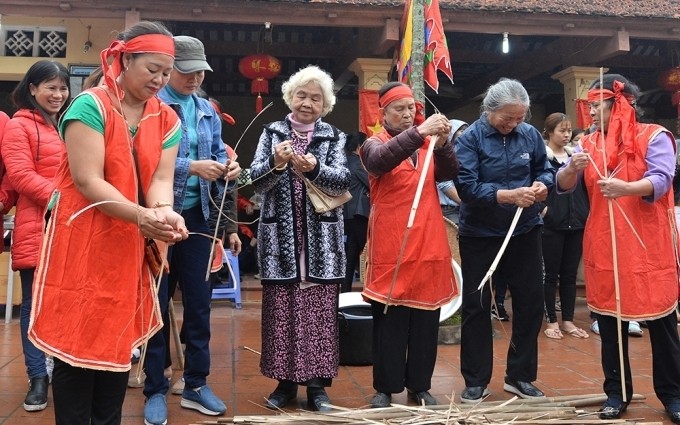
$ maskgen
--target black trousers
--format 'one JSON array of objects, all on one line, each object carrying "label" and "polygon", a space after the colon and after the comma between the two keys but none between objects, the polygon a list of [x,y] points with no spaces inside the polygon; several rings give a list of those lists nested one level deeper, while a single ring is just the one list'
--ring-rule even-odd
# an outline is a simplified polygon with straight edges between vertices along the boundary
[{"label": "black trousers", "polygon": [[53,390],[55,421],[57,425],[121,425],[122,409],[128,382],[129,372],[110,372],[74,367],[60,360],[55,357],[52,386]]},{"label": "black trousers", "polygon": [[[676,314],[674,310],[672,313],[659,319],[646,321],[648,328],[652,351],[653,387],[658,398],[665,406],[674,403],[680,403],[680,340],[678,335]],[[624,362],[624,371],[627,400],[631,400],[633,389],[628,351],[628,322],[622,321],[622,335],[617,334],[616,317],[595,314],[600,329],[602,365],[605,378],[603,388],[608,397],[613,397],[622,400],[622,393],[618,341],[621,339],[622,343]]]},{"label": "black trousers", "polygon": [[372,301],[373,329],[373,386],[376,391],[390,394],[402,392],[405,387],[414,392],[427,391],[431,388],[431,380],[437,358],[437,344],[440,309],[430,311],[401,306],[389,306],[386,313],[384,313],[385,304]]},{"label": "black trousers", "polygon": [[345,279],[341,287],[341,292],[350,292],[352,289],[352,284],[356,268],[359,264],[361,253],[365,245],[367,237],[368,218],[360,215],[355,215],[354,218],[345,220],[344,223],[345,234],[347,235],[347,241],[345,246],[346,256],[346,266]]},{"label": "black trousers", "polygon": [[582,254],[583,230],[563,231],[543,228],[542,246],[545,269],[545,281],[544,286],[546,315],[548,323],[557,323],[555,304],[557,285],[559,280],[559,287],[562,321],[573,321],[575,306],[577,273]]},{"label": "black trousers", "polygon": [[[495,273],[504,278],[508,288],[512,294],[512,335],[506,361],[506,375],[515,380],[533,382],[537,376],[538,335],[542,325],[543,303],[541,230],[539,225],[528,232],[511,238]],[[490,315],[491,301],[491,283],[487,282],[481,291],[477,289],[491,265],[503,242],[503,237],[467,237],[461,236],[459,240],[462,266],[463,288],[461,341],[461,370],[466,386],[488,386],[492,376],[493,356],[492,324]]]}]

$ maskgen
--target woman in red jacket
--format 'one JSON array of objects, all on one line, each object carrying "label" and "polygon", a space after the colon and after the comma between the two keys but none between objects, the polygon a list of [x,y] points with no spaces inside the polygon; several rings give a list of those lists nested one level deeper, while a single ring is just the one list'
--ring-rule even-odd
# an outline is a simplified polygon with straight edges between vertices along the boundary
[{"label": "woman in red jacket", "polygon": [[45,363],[45,355],[26,338],[31,314],[32,286],[35,270],[37,265],[44,224],[43,213],[54,188],[54,178],[65,149],[56,128],[58,118],[69,103],[69,77],[67,69],[61,63],[43,60],[33,64],[12,93],[12,100],[18,110],[5,127],[1,148],[3,160],[9,181],[18,194],[15,217],[15,224],[11,252],[13,269],[20,272],[22,291],[22,299],[20,323],[23,349],[29,381],[29,390],[23,406],[26,411],[40,411],[47,407],[47,389],[49,381]]}]

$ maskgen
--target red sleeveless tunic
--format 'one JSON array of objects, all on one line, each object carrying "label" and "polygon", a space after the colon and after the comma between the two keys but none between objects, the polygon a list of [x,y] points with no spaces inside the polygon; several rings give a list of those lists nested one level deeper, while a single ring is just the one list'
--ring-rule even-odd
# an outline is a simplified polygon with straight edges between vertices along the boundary
[{"label": "red sleeveless tunic", "polygon": [[[47,226],[33,288],[33,305],[29,336],[38,348],[76,367],[113,371],[125,371],[130,369],[131,350],[152,336],[162,325],[154,282],[143,258],[143,236],[135,224],[111,217],[94,208],[89,209],[68,225],[71,215],[92,203],[76,189],[70,173],[68,161],[64,158],[56,177],[55,203]],[[115,110],[104,88],[81,94],[93,96],[104,118],[105,161],[103,177],[126,197],[136,203],[138,187],[127,124]],[[138,154],[139,172],[144,193],[148,190],[152,176],[159,163],[163,144],[178,129],[179,121],[175,112],[155,98],[148,101],[133,141]]]},{"label": "red sleeveless tunic", "polygon": [[[417,212],[402,256],[398,274],[389,301],[389,305],[398,305],[428,310],[434,310],[448,303],[458,294],[453,274],[451,253],[440,208],[434,176],[434,165],[432,160],[426,178]],[[394,271],[397,264],[412,204],[427,151],[427,142],[419,150],[417,167],[409,160],[402,161],[393,171],[377,177],[369,176],[370,184],[371,211],[369,219],[368,241],[366,246],[368,259],[363,297],[387,304]],[[392,137],[384,131],[373,136],[385,143]]]},{"label": "red sleeveless tunic", "polygon": [[[678,296],[678,270],[676,261],[677,231],[674,214],[673,191],[669,192],[651,204],[638,196],[619,197],[612,207],[615,225],[616,247],[622,318],[626,320],[649,320],[669,315],[676,307]],[[603,196],[597,183],[599,176],[591,164],[583,171],[591,208],[585,230],[583,246],[587,301],[591,310],[604,315],[616,315],[616,305],[612,245],[608,200]],[[629,156],[621,150],[619,157],[620,170],[614,176],[625,181],[636,181],[642,178],[647,168],[645,159],[649,142],[661,132],[669,134],[669,143],[673,140],[668,131],[658,125],[637,124],[634,154]],[[604,161],[601,149],[601,132],[586,136],[582,141],[583,147],[587,149],[602,174]],[[632,229],[638,234],[644,246],[640,242]],[[631,224],[627,224],[624,213]]]}]

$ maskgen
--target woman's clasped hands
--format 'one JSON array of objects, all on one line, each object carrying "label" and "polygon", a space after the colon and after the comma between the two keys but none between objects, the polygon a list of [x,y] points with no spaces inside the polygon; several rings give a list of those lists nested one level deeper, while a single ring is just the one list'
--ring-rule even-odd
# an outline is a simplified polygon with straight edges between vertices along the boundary
[{"label": "woman's clasped hands", "polygon": [[188,232],[183,217],[172,209],[172,206],[164,206],[157,208],[149,208],[139,207],[137,216],[139,229],[145,237],[167,242],[171,244],[188,238]]},{"label": "woman's clasped hands", "polygon": [[286,140],[278,144],[274,147],[274,161],[276,169],[281,169],[290,164],[292,166],[299,172],[306,173],[314,170],[317,164],[317,159],[313,155],[309,153],[302,155],[296,154],[293,150],[290,141]]}]

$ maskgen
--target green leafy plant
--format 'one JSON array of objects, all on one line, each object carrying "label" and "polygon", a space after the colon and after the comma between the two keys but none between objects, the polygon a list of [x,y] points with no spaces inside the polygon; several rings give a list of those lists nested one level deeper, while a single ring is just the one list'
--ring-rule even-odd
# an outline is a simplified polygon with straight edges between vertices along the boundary
[{"label": "green leafy plant", "polygon": [[460,310],[459,310],[450,317],[445,320],[442,322],[440,322],[440,326],[455,325],[460,325],[462,321],[462,316]]}]

